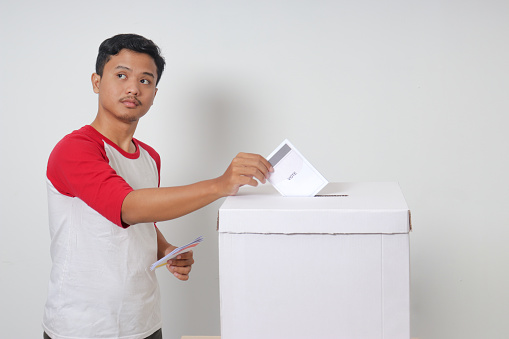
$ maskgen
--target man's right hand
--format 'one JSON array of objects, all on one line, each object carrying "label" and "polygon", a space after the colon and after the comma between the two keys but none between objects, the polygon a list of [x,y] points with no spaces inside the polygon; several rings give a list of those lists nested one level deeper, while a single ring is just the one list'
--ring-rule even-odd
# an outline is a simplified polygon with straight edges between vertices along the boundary
[{"label": "man's right hand", "polygon": [[266,159],[260,155],[248,153],[239,153],[232,161],[226,171],[221,177],[217,178],[219,186],[220,194],[222,196],[226,196],[235,195],[238,191],[240,187],[246,185],[256,186],[259,184],[255,179],[263,183],[265,183],[270,173],[274,171],[274,169]]}]

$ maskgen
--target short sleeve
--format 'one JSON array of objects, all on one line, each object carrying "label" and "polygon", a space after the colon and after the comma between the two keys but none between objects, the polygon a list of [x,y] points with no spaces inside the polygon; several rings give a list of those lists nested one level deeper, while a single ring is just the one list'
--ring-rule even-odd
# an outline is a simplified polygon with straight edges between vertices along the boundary
[{"label": "short sleeve", "polygon": [[121,221],[121,211],[123,200],[133,189],[110,165],[103,146],[88,136],[74,133],[67,136],[56,145],[49,157],[47,171],[47,177],[57,191],[64,195],[81,199],[88,205],[114,224],[124,227],[128,226]]}]

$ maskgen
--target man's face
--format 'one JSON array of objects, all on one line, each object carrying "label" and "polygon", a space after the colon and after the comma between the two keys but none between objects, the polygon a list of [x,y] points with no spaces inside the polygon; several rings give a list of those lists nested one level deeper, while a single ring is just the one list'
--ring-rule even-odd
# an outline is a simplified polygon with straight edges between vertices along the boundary
[{"label": "man's face", "polygon": [[125,49],[123,49],[117,55],[111,56],[110,60],[105,64],[102,77],[96,74],[92,74],[92,81],[94,92],[99,94],[99,114],[103,114],[121,121],[125,123],[130,123],[137,122],[141,117],[145,115],[153,103],[157,90],[156,86],[157,68],[153,59],[148,54],[140,53]]}]

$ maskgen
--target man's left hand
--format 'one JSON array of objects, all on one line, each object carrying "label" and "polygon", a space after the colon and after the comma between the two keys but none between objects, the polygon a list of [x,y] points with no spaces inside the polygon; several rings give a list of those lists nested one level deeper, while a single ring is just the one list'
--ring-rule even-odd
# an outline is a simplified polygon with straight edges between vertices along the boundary
[{"label": "man's left hand", "polygon": [[[168,261],[166,265],[167,269],[179,280],[187,281],[189,278],[189,274],[191,270],[191,267],[194,262],[193,256],[193,252],[191,249],[190,251],[180,254],[176,257]],[[172,249],[168,249],[166,253],[170,253]]]}]

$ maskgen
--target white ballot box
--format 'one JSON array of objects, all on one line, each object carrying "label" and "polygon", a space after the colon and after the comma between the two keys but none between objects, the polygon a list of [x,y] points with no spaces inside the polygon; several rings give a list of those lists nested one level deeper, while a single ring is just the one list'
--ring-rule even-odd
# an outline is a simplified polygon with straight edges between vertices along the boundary
[{"label": "white ballot box", "polygon": [[221,339],[337,338],[410,339],[409,290],[409,249],[410,213],[398,183],[376,183],[329,183],[316,197],[283,197],[270,185],[254,188],[243,188],[237,196],[228,197],[220,208],[218,217],[220,285]]}]

